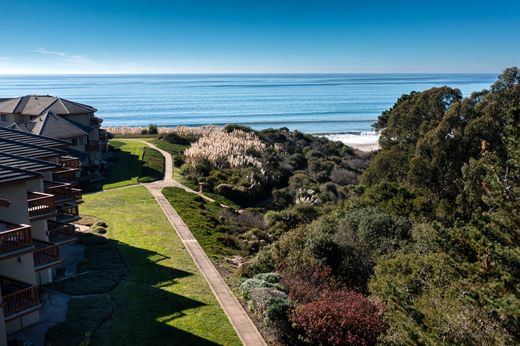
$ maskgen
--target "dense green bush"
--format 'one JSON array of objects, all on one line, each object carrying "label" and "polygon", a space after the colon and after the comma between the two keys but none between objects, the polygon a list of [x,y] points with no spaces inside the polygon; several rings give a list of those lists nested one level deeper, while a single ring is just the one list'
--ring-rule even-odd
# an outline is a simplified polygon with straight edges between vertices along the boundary
[{"label": "dense green bush", "polygon": [[149,124],[148,129],[148,134],[153,135],[158,134],[158,128],[156,124]]},{"label": "dense green bush", "polygon": [[105,234],[107,233],[107,229],[105,227],[99,226],[93,226],[92,228],[92,232],[99,234]]}]

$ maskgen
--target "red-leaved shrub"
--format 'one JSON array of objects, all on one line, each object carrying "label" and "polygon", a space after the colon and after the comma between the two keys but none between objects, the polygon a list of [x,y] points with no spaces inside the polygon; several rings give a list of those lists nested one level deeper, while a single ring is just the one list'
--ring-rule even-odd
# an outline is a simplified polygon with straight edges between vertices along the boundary
[{"label": "red-leaved shrub", "polygon": [[309,303],[318,300],[323,292],[333,291],[340,287],[332,275],[332,271],[331,268],[324,266],[317,266],[313,267],[309,266],[286,266],[279,269],[282,285],[288,290],[290,299],[295,302],[301,304]]},{"label": "red-leaved shrub", "polygon": [[323,291],[320,299],[312,302],[297,306],[291,313],[289,317],[295,328],[301,332],[307,337],[311,344],[318,345],[375,345],[379,336],[386,331],[386,326],[382,318],[382,311],[378,306],[359,293],[347,290]]}]

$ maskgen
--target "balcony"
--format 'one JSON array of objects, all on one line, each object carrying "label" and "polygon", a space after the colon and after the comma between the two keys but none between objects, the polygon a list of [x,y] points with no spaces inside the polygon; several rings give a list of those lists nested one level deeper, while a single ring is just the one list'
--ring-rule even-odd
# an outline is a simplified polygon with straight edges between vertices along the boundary
[{"label": "balcony", "polygon": [[37,310],[41,307],[39,298],[38,289],[36,286],[5,277],[0,277],[0,283],[2,295],[4,314],[6,322],[7,322],[23,315]]},{"label": "balcony", "polygon": [[79,211],[77,205],[70,205],[61,208],[57,211],[56,218],[57,221],[63,223],[67,223],[79,220]]},{"label": "balcony", "polygon": [[49,235],[49,239],[51,243],[62,245],[76,241],[76,234],[75,227],[73,224],[57,222],[58,221],[47,220]]},{"label": "balcony", "polygon": [[62,167],[73,168],[80,168],[80,161],[78,158],[70,156],[61,156],[59,159],[59,163]]},{"label": "balcony", "polygon": [[101,124],[103,120],[99,118],[95,117],[91,117],[90,120],[90,126],[97,127],[101,126]]},{"label": "balcony", "polygon": [[79,169],[77,168],[69,168],[66,167],[55,170],[53,173],[53,180],[56,181],[70,182],[74,182],[76,181],[78,177],[78,173]]},{"label": "balcony", "polygon": [[35,249],[33,253],[35,268],[37,271],[49,268],[60,264],[61,260],[59,256],[59,249],[57,245],[52,243],[46,242],[41,241],[33,239],[33,244],[35,245]]},{"label": "balcony", "polygon": [[44,181],[44,189],[45,193],[54,195],[55,204],[58,206],[72,201],[77,204],[82,202],[82,193],[81,189],[73,188],[70,183],[56,182]]},{"label": "balcony", "polygon": [[33,218],[42,217],[56,213],[54,196],[50,194],[37,192],[27,192],[28,200],[28,207],[29,217]]},{"label": "balcony", "polygon": [[8,223],[9,222],[0,221],[0,255],[4,254],[24,248],[32,245],[31,232],[31,227],[28,225],[20,225]]}]

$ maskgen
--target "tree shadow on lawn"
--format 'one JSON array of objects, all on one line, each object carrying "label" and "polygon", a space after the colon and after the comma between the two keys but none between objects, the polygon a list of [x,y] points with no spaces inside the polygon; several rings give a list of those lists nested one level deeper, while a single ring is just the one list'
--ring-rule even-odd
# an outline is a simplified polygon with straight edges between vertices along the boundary
[{"label": "tree shadow on lawn", "polygon": [[133,154],[127,151],[123,151],[121,148],[127,145],[127,143],[119,142],[113,144],[114,148],[113,159],[109,160],[110,164],[110,173],[105,179],[99,182],[91,183],[83,188],[85,192],[95,192],[102,191],[104,185],[113,184],[133,179],[133,178],[137,179],[140,175],[142,162],[138,155]]},{"label": "tree shadow on lawn", "polygon": [[[85,259],[78,267],[78,276],[73,279],[50,285],[51,288],[73,295],[80,295],[72,316],[67,316],[67,320],[53,327],[47,335],[49,345],[74,345],[90,339],[97,345],[218,345],[205,338],[167,324],[174,320],[185,316],[188,310],[202,308],[207,304],[167,290],[174,288],[178,279],[193,275],[193,273],[165,266],[160,263],[169,258],[153,251],[135,247],[91,233],[82,236],[79,241],[86,246]],[[97,297],[110,293],[115,306],[102,318],[97,315],[103,311],[103,307],[97,306],[94,299],[87,301],[87,297]],[[198,330],[203,330],[205,321],[195,320],[205,315],[191,315]]]}]

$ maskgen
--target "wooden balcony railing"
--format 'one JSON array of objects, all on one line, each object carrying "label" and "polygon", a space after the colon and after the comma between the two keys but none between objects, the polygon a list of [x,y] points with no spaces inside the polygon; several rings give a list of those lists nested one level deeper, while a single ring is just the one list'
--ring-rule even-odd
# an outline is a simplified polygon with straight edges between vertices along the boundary
[{"label": "wooden balcony railing", "polygon": [[58,210],[56,216],[56,220],[59,222],[65,223],[72,222],[79,219],[79,210],[77,206],[70,206],[68,207],[62,208]]},{"label": "wooden balcony railing", "polygon": [[30,217],[35,217],[54,213],[56,209],[55,210],[55,205],[54,196],[50,194],[43,193],[37,192],[28,192],[28,209]]},{"label": "wooden balcony railing", "polygon": [[33,253],[35,267],[42,267],[47,266],[54,263],[58,263],[61,261],[59,255],[59,249],[57,245],[52,243],[35,240],[33,238],[33,243],[36,247]]},{"label": "wooden balcony railing", "polygon": [[32,241],[31,236],[31,227],[28,225],[18,225],[0,221],[0,254],[3,254],[12,251],[20,249],[31,245]]},{"label": "wooden balcony railing", "polygon": [[80,168],[80,161],[78,158],[70,156],[61,156],[59,159],[59,164],[64,167],[73,168]]},{"label": "wooden balcony railing", "polygon": [[79,169],[77,168],[61,168],[53,172],[53,180],[55,181],[59,181],[72,182],[76,181],[78,177],[78,173]]},{"label": "wooden balcony railing", "polygon": [[49,239],[52,243],[59,244],[72,242],[76,240],[76,229],[74,225],[69,223],[63,223],[51,220],[47,220],[49,235]]},{"label": "wooden balcony railing", "polygon": [[4,277],[0,277],[0,285],[1,285],[4,314],[6,320],[13,315],[38,307],[40,304],[38,289],[36,286],[26,283],[20,282],[16,280]]},{"label": "wooden balcony railing", "polygon": [[56,182],[44,181],[44,189],[46,193],[51,194],[55,196],[55,203],[59,204],[60,201],[73,199],[72,200],[77,203],[82,202],[82,193],[81,189],[73,188],[71,183]]}]

